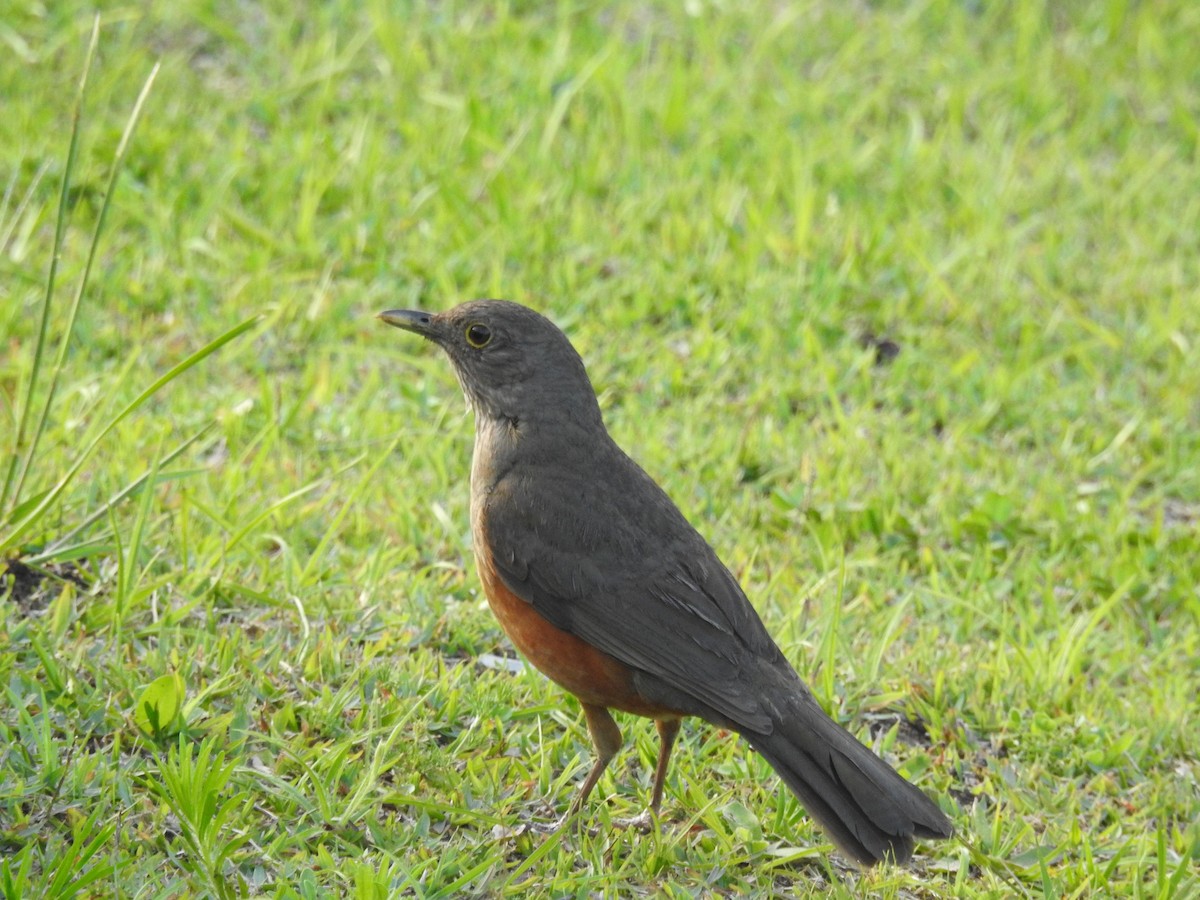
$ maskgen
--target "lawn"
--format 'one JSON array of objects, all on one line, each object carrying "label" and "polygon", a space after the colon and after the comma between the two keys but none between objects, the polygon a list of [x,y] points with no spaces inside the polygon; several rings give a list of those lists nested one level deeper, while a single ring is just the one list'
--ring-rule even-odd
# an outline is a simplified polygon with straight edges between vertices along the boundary
[{"label": "lawn", "polygon": [[[951,897],[1200,896],[1200,67],[1200,5],[1163,2],[668,3],[247,3],[182,0],[117,6],[92,4],[5,3],[0,23],[0,765],[0,896],[13,897]],[[471,554],[467,507],[472,424],[449,366],[434,348],[373,319],[385,307],[443,308],[480,295],[520,300],[552,316],[584,355],[613,436],[664,486],[739,578],[775,638],[826,708],[953,815],[956,839],[921,846],[911,867],[849,868],[763,762],[733,735],[689,721],[675,753],[661,823],[645,834],[612,825],[646,804],[658,741],[649,720],[619,716],[627,744],[586,807],[582,829],[538,830],[566,809],[593,756],[578,704],[520,661],[483,602]]]}]

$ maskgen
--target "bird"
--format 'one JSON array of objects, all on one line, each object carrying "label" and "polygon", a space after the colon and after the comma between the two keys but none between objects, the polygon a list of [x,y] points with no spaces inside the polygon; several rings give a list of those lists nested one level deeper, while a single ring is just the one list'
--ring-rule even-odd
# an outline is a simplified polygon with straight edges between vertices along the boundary
[{"label": "bird", "polygon": [[915,839],[949,839],[954,829],[942,808],[826,714],[780,650],[734,576],[661,487],[610,437],[583,361],[565,334],[549,319],[524,304],[486,298],[465,302],[439,313],[394,308],[377,314],[383,322],[428,339],[446,354],[474,416],[475,436],[470,475],[471,537],[479,578],[491,609],[510,640],[534,667],[580,701],[596,757],[565,818],[578,814],[623,741],[611,709],[654,719],[660,741],[648,813],[659,813],[671,753],[684,717],[695,717],[738,734],[768,762],[838,849],[857,864],[905,863],[913,856]]}]

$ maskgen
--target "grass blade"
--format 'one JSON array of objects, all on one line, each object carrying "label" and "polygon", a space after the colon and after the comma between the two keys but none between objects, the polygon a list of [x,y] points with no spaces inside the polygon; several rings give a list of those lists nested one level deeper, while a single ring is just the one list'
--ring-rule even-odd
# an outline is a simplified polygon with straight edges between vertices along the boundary
[{"label": "grass blade", "polygon": [[[56,558],[59,552],[73,540],[105,516],[109,511],[140,490],[150,478],[151,470],[147,469],[95,511],[73,528],[50,543],[46,550],[28,558],[25,562],[30,565],[46,562]],[[207,434],[215,427],[215,423],[210,423],[184,441],[155,463],[155,467],[160,470],[171,463],[190,447]]]},{"label": "grass blade", "polygon": [[[88,284],[114,191],[131,138],[160,67],[157,63],[145,81],[129,117],[114,156],[100,209],[93,232],[86,260],[59,345],[50,381],[34,433],[26,452],[14,490],[14,495],[19,497],[33,460],[51,410],[84,293]],[[48,297],[44,307],[42,326],[44,334],[50,306],[49,293],[53,288],[52,283],[48,289]]]},{"label": "grass blade", "polygon": [[15,546],[41,516],[62,494],[72,482],[101,441],[121,422],[140,407],[163,387],[225,345],[256,325],[261,317],[255,316],[240,323],[186,358],[157,379],[132,401],[95,436],[78,456],[66,472],[36,507],[15,525],[7,536],[0,540],[0,554]]},{"label": "grass blade", "polygon": [[[71,178],[77,154],[84,97],[99,38],[99,15],[94,20],[93,28],[76,97],[72,120],[72,126],[61,189],[50,262],[31,371],[20,413],[11,456],[0,495],[0,520],[9,511],[10,502],[19,497],[20,487],[34,452],[33,445],[26,451],[24,447],[33,397],[39,378],[46,341],[59,260],[61,255],[66,222]],[[14,482],[19,464],[23,474]],[[64,335],[63,344],[69,337],[69,332]],[[21,463],[23,453],[25,462]]]}]

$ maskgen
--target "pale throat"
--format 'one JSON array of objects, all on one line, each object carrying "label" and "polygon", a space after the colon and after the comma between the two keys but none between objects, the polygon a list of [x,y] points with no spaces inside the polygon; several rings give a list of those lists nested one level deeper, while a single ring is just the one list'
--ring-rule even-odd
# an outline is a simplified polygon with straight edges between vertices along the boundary
[{"label": "pale throat", "polygon": [[493,417],[484,414],[477,408],[475,412],[476,425],[471,474],[471,494],[472,506],[490,491],[505,469],[520,440],[520,432],[511,419]]}]

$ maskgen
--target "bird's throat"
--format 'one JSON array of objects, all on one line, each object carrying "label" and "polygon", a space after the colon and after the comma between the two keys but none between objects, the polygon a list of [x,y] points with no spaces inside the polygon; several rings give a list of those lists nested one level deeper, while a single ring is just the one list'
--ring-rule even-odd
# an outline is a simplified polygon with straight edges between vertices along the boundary
[{"label": "bird's throat", "polygon": [[487,494],[509,467],[521,444],[521,433],[519,420],[487,415],[477,408],[475,412],[476,422],[471,478],[472,499]]}]

